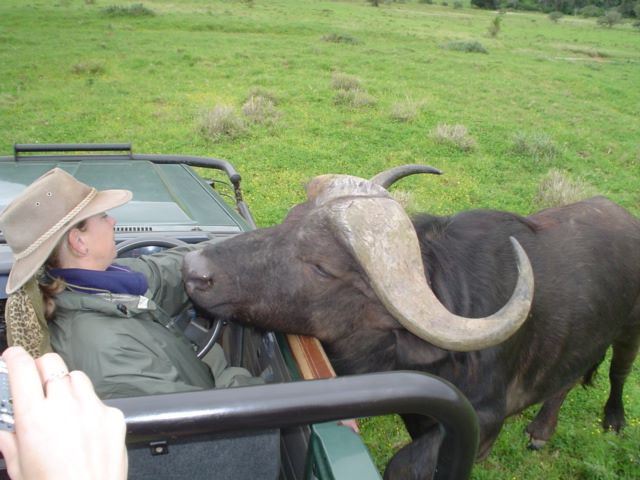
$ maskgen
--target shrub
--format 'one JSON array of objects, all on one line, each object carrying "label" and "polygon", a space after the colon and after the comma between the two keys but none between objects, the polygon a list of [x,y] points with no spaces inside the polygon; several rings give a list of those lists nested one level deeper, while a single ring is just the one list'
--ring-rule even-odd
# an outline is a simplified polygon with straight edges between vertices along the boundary
[{"label": "shrub", "polygon": [[337,105],[341,105],[356,108],[367,107],[375,105],[376,101],[376,98],[364,91],[356,89],[350,90],[339,90],[336,94],[334,101]]},{"label": "shrub", "polygon": [[416,212],[419,207],[414,193],[406,190],[395,189],[390,192],[393,199],[399,203],[403,208],[406,212]]},{"label": "shrub", "polygon": [[558,148],[551,138],[545,134],[534,134],[530,135],[519,132],[514,135],[512,142],[512,150],[515,154],[529,157],[537,161],[546,161],[553,160],[557,156],[559,152]]},{"label": "shrub", "polygon": [[614,9],[610,9],[603,15],[597,19],[597,24],[603,26],[610,28],[614,25],[622,22],[622,17],[621,13]]},{"label": "shrub", "polygon": [[253,95],[246,100],[242,107],[242,112],[251,123],[273,125],[279,120],[281,113],[277,110],[273,101],[266,97],[259,95]]},{"label": "shrub", "polygon": [[463,7],[463,2],[460,0],[455,0],[452,5],[454,9],[462,9]]},{"label": "shrub", "polygon": [[640,29],[640,20],[637,20],[632,24],[634,28],[639,29]]},{"label": "shrub", "polygon": [[220,141],[226,138],[231,139],[239,137],[246,132],[246,125],[242,118],[237,115],[233,107],[223,105],[217,106],[210,110],[203,111],[200,116],[197,128],[199,133],[208,139],[215,142]]},{"label": "shrub", "polygon": [[498,33],[500,32],[502,20],[500,16],[495,16],[497,17],[494,17],[491,23],[488,28],[488,32],[489,36],[493,38],[497,37]]},{"label": "shrub", "polygon": [[500,1],[498,0],[471,0],[471,4],[479,8],[490,9],[496,9],[499,7]]},{"label": "shrub", "polygon": [[351,44],[353,45],[360,44],[360,41],[352,36],[333,33],[321,36],[321,40],[326,42],[337,43]]},{"label": "shrub", "polygon": [[106,71],[102,64],[94,62],[80,62],[73,65],[71,69],[72,73],[80,75],[97,75],[102,74]]},{"label": "shrub", "polygon": [[419,0],[419,3],[430,4],[430,5],[434,3],[433,0]]},{"label": "shrub", "polygon": [[549,19],[555,23],[557,23],[564,15],[562,12],[558,11],[553,11],[548,14]]},{"label": "shrub", "polygon": [[146,7],[141,3],[137,4],[133,4],[129,6],[125,6],[113,5],[105,8],[103,11],[106,15],[113,16],[128,16],[135,17],[150,16],[154,16],[155,12],[150,9]]},{"label": "shrub", "polygon": [[362,88],[361,80],[354,76],[339,72],[335,72],[332,76],[332,88],[339,90],[361,90]]},{"label": "shrub", "polygon": [[590,185],[584,182],[571,180],[566,173],[556,169],[550,169],[540,183],[534,201],[535,205],[539,208],[545,208],[556,207],[569,204],[587,198],[596,194],[595,189]]},{"label": "shrub", "polygon": [[578,10],[579,15],[583,16],[584,17],[600,17],[604,13],[602,8],[601,8],[596,5],[588,5]]},{"label": "shrub", "polygon": [[271,101],[275,105],[279,105],[280,101],[277,95],[272,92],[271,91],[261,87],[252,87],[249,92],[245,100],[245,102],[249,100],[253,97],[262,97]]},{"label": "shrub", "polygon": [[448,50],[459,51],[473,53],[482,53],[487,54],[488,52],[484,46],[480,42],[476,41],[451,41],[441,47]]},{"label": "shrub", "polygon": [[394,103],[391,107],[390,115],[393,120],[401,122],[409,122],[415,119],[420,112],[424,104],[424,102],[415,101],[410,99],[406,99],[406,100],[399,102]]},{"label": "shrub", "polygon": [[458,125],[439,124],[431,133],[432,138],[438,143],[448,144],[454,146],[459,149],[466,152],[473,150],[476,146],[476,142],[470,135],[467,129],[464,125],[456,124]]}]

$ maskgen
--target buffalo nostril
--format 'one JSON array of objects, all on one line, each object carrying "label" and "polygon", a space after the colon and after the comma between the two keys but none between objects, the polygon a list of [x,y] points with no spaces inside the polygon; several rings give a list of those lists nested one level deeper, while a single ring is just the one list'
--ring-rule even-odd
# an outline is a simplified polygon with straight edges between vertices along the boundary
[{"label": "buffalo nostril", "polygon": [[214,284],[213,280],[211,276],[206,274],[195,274],[190,272],[188,276],[186,277],[185,282],[187,290],[206,290],[211,288]]},{"label": "buffalo nostril", "polygon": [[201,257],[198,254],[198,252],[193,252],[188,254],[185,258],[183,266],[183,275],[186,286],[188,290],[203,290],[210,289],[214,284],[213,277],[211,273],[206,269]]}]

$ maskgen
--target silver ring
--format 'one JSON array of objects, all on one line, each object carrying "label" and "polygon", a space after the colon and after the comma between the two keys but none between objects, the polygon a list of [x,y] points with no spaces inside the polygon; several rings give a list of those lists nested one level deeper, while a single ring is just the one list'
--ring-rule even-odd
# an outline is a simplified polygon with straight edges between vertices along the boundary
[{"label": "silver ring", "polygon": [[59,370],[61,371],[56,372],[51,375],[44,381],[43,387],[46,391],[47,386],[50,382],[57,381],[65,378],[69,376],[70,375],[68,371],[64,370]]}]

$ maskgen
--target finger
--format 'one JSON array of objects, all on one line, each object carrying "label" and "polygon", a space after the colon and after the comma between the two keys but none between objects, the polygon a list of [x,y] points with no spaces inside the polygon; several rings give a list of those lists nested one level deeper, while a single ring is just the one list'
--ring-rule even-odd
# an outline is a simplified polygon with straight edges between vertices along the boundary
[{"label": "finger", "polygon": [[21,347],[10,347],[4,351],[2,356],[7,366],[11,393],[13,401],[15,415],[19,416],[23,413],[28,413],[36,405],[44,399],[44,394],[40,377],[36,364],[32,357]]},{"label": "finger", "polygon": [[65,392],[69,393],[70,388],[69,373],[66,365],[60,356],[54,353],[48,353],[35,360],[38,368],[45,396],[49,397],[59,392]]},{"label": "finger", "polygon": [[19,462],[17,454],[17,445],[16,436],[12,433],[4,431],[0,431],[0,451],[4,459],[10,478],[16,480],[21,478],[19,470]]},{"label": "finger", "polygon": [[77,370],[75,370],[69,373],[69,377],[71,384],[73,393],[76,398],[80,400],[89,400],[101,402],[101,401],[95,392],[92,382],[84,372]]}]

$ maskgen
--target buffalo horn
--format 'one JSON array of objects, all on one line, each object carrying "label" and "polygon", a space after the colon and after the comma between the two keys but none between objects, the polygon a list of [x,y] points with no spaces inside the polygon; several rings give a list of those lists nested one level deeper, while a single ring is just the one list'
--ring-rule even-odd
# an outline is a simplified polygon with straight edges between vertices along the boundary
[{"label": "buffalo horn", "polygon": [[407,165],[403,165],[392,168],[379,173],[370,179],[370,182],[381,186],[386,189],[387,189],[397,181],[407,176],[420,173],[433,174],[442,174],[441,171],[431,166],[418,164],[409,164]]},{"label": "buffalo horn", "polygon": [[527,318],[533,296],[533,273],[528,257],[518,242],[510,238],[517,256],[518,280],[510,299],[498,312],[483,318],[465,318],[449,312],[437,298],[427,283],[418,240],[411,221],[400,205],[391,198],[385,197],[346,196],[342,198],[333,198],[325,207],[338,235],[352,251],[366,273],[377,296],[391,314],[407,329],[417,336],[441,348],[454,351],[472,351],[487,348],[501,343],[515,333]]}]

